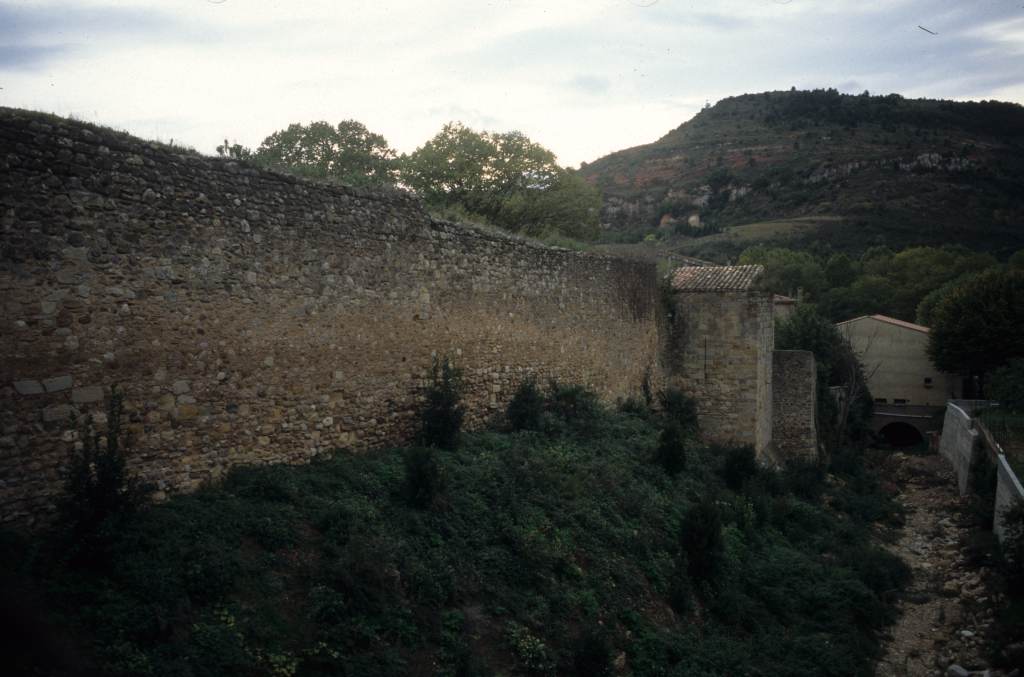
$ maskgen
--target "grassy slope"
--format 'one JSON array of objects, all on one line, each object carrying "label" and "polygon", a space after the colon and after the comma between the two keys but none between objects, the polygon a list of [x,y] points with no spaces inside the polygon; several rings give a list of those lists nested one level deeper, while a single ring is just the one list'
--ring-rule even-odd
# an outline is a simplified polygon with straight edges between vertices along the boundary
[{"label": "grassy slope", "polygon": [[[1024,245],[1024,109],[1010,104],[977,104],[878,97],[831,96],[821,92],[772,92],[727,98],[651,144],[613,153],[581,168],[581,174],[603,190],[606,208],[602,219],[618,232],[651,232],[672,203],[681,204],[680,215],[700,212],[704,221],[722,227],[772,220],[811,216],[843,216],[814,236],[827,238],[838,249],[857,251],[878,243],[900,248],[911,244],[941,244],[953,241],[1005,254]],[[751,189],[745,197],[699,210],[686,207],[715,172],[728,171],[731,186]],[[925,153],[961,158],[972,164],[968,171],[918,169],[895,171],[893,161],[909,161]],[[735,246],[722,245],[703,255],[736,256]],[[836,168],[837,174],[812,182],[808,178]],[[771,241],[804,241],[808,238],[781,238],[772,233]],[[636,206],[631,213],[615,210],[622,203]],[[861,164],[847,174],[841,170],[851,162]],[[699,253],[700,247],[683,247],[682,252]]]},{"label": "grassy slope", "polygon": [[[902,565],[870,542],[867,521],[890,514],[870,477],[857,473],[832,484],[825,497],[832,508],[793,495],[781,477],[763,474],[736,492],[722,484],[722,451],[691,450],[686,470],[673,480],[651,461],[658,429],[649,421],[628,413],[605,415],[549,434],[485,432],[469,435],[459,452],[438,452],[446,488],[432,510],[411,508],[403,493],[403,455],[397,451],[357,456],[343,452],[303,467],[267,467],[236,470],[220,485],[149,508],[117,533],[109,548],[109,566],[93,573],[78,572],[45,555],[23,561],[84,654],[107,674],[213,675],[442,674],[595,674],[617,658],[634,674],[870,674],[876,631],[892,619],[891,595],[904,578]],[[679,548],[686,515],[700,499],[713,500],[721,515],[724,556],[712,580],[692,580]]]}]

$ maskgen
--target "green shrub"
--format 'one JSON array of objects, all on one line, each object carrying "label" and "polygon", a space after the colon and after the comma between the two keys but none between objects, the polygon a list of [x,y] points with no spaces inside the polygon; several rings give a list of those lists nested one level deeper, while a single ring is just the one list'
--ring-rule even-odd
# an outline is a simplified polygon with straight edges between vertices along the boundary
[{"label": "green shrub", "polygon": [[871,546],[865,546],[856,549],[854,555],[848,558],[860,580],[879,596],[892,596],[910,581],[911,571],[909,567],[903,560],[882,548]]},{"label": "green shrub", "polygon": [[802,499],[812,502],[818,502],[825,488],[825,474],[818,464],[812,461],[796,460],[787,463],[782,472],[783,485],[787,491]]},{"label": "green shrub", "polygon": [[634,415],[646,419],[650,413],[649,408],[641,398],[631,396],[618,401],[617,407],[620,412]]},{"label": "green shrub", "polygon": [[992,372],[989,385],[989,393],[991,397],[999,402],[1002,408],[1014,412],[1024,411],[1024,358],[1017,358]]},{"label": "green shrub", "polygon": [[720,571],[724,557],[724,540],[722,532],[722,522],[719,508],[712,499],[705,497],[688,511],[684,518],[680,535],[680,543],[687,562],[687,571],[692,580],[699,583],[713,581]]},{"label": "green shrub", "polygon": [[[871,484],[848,481],[827,485],[828,509],[785,493],[783,474],[761,470],[734,494],[718,475],[725,455],[688,440],[685,471],[672,482],[651,462],[663,424],[604,410],[587,427],[600,433],[583,437],[550,412],[544,416],[570,430],[565,436],[484,432],[465,435],[459,454],[428,448],[356,455],[340,452],[305,465],[235,471],[219,485],[165,502],[127,521],[110,550],[118,566],[92,576],[41,558],[60,556],[60,543],[40,545],[38,586],[67,624],[67,637],[82,637],[99,674],[406,674],[425,671],[451,675],[603,673],[622,639],[632,674],[867,674],[901,573],[869,546],[873,531],[833,507],[839,489],[854,494]],[[0,560],[28,556],[2,550]]]},{"label": "green shrub", "polygon": [[667,421],[677,423],[684,431],[696,431],[698,426],[698,419],[696,402],[677,388],[668,388],[658,393],[658,400],[662,414]]},{"label": "green shrub", "polygon": [[553,379],[549,383],[547,406],[550,412],[570,424],[583,424],[591,422],[598,418],[601,410],[596,394],[584,386],[562,384]]},{"label": "green shrub", "polygon": [[405,471],[404,494],[409,504],[417,508],[424,509],[430,508],[435,506],[444,489],[444,477],[440,466],[437,461],[435,449],[427,447],[418,447],[407,450],[404,460]]},{"label": "green shrub", "polygon": [[542,674],[552,672],[555,666],[549,649],[543,640],[533,635],[528,628],[511,620],[506,626],[505,636],[509,646],[520,664],[529,671]]},{"label": "green shrub", "polygon": [[581,635],[575,645],[573,652],[573,674],[581,676],[593,676],[598,677],[611,674],[612,670],[612,646],[605,630],[599,627],[592,627]]},{"label": "green shrub", "polygon": [[682,427],[677,423],[670,421],[660,433],[655,459],[668,475],[674,476],[680,473],[686,466],[686,439]]},{"label": "green shrub", "polygon": [[506,414],[509,424],[513,430],[540,430],[544,411],[544,396],[532,377],[521,382],[508,405]]},{"label": "green shrub", "polygon": [[426,402],[421,414],[421,423],[420,440],[422,444],[447,449],[457,448],[466,408],[462,405],[462,393],[463,387],[461,370],[454,367],[446,356],[443,360],[434,359],[432,366],[432,382],[426,393]]},{"label": "green shrub", "polygon": [[736,446],[722,446],[714,445],[712,450],[725,456],[721,470],[721,475],[727,486],[734,491],[741,491],[748,481],[758,474],[759,467],[756,458],[756,454],[752,446],[748,445]]},{"label": "green shrub", "polygon": [[683,617],[687,616],[693,611],[694,607],[693,591],[691,581],[688,572],[688,564],[684,559],[679,570],[673,577],[670,583],[668,594],[668,600],[671,607],[677,614]]},{"label": "green shrub", "polygon": [[113,536],[112,531],[135,512],[145,498],[145,489],[129,476],[126,469],[126,455],[131,445],[131,438],[122,430],[123,394],[114,386],[110,391],[107,403],[107,419],[105,436],[94,424],[91,417],[87,417],[80,429],[81,445],[72,455],[65,475],[63,493],[59,506],[59,523],[72,541],[72,556],[90,560],[101,558],[105,542]]},{"label": "green shrub", "polygon": [[861,448],[853,445],[843,445],[834,450],[831,455],[829,461],[829,468],[831,472],[838,474],[851,476],[859,474],[863,472],[864,464],[863,452]]}]

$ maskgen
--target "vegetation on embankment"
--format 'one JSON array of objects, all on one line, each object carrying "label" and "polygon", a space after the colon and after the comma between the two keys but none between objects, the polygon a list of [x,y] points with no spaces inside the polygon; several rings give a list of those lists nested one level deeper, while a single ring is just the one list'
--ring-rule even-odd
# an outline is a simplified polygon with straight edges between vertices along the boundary
[{"label": "vegetation on embankment", "polygon": [[26,605],[19,633],[43,626],[76,639],[62,651],[38,653],[26,638],[4,662],[17,674],[64,674],[61,656],[74,656],[75,667],[112,675],[612,674],[870,674],[879,630],[893,620],[893,597],[908,577],[905,565],[871,541],[871,523],[899,518],[855,453],[837,454],[828,481],[813,467],[778,473],[757,468],[749,449],[700,448],[688,428],[662,420],[634,401],[621,412],[605,411],[582,389],[563,387],[538,406],[537,397],[520,401],[516,416],[541,430],[465,433],[456,452],[422,448],[356,455],[343,451],[301,467],[273,466],[234,470],[221,484],[141,510],[85,544],[52,539],[6,550],[4,569],[36,590],[36,606]]}]

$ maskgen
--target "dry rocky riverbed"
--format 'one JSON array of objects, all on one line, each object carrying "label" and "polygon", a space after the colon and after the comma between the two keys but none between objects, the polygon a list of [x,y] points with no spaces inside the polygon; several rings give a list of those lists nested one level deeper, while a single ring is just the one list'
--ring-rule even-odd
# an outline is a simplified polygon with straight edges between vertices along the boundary
[{"label": "dry rocky riverbed", "polygon": [[890,548],[912,568],[912,583],[899,604],[901,616],[883,642],[883,656],[876,669],[877,676],[1002,675],[1007,673],[988,668],[987,658],[993,627],[993,609],[1000,600],[993,589],[998,588],[997,574],[985,560],[974,552],[969,539],[972,522],[968,499],[959,498],[952,469],[939,455],[920,456],[898,453],[891,456],[883,473],[899,492],[898,499],[905,508],[906,523]]}]

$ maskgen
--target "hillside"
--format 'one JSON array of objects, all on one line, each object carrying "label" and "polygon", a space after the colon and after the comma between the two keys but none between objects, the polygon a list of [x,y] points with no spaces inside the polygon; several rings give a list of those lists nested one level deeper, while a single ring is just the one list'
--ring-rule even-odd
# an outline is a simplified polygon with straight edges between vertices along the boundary
[{"label": "hillside", "polygon": [[[602,190],[604,240],[611,242],[635,242],[652,233],[664,242],[662,249],[723,260],[734,256],[751,242],[804,242],[824,239],[835,249],[858,252],[871,245],[885,244],[897,248],[910,245],[958,243],[1004,256],[1024,245],[1024,106],[999,102],[961,102],[905,99],[899,96],[844,95],[832,90],[751,93],[722,100],[653,143],[616,152],[581,167],[580,174]],[[746,226],[738,236],[729,232],[735,226]]]},{"label": "hillside", "polygon": [[673,476],[656,460],[660,424],[636,405],[633,413],[601,411],[577,388],[563,389],[564,412],[549,401],[540,431],[466,434],[459,451],[403,450],[361,455],[340,452],[301,466],[236,468],[222,482],[143,510],[70,547],[59,535],[31,548],[0,536],[0,590],[30,590],[10,631],[9,674],[58,675],[302,676],[351,675],[845,675],[868,674],[879,650],[879,632],[894,620],[894,601],[907,580],[907,567],[877,544],[872,534],[901,517],[859,456],[844,457],[846,470],[827,482],[807,467],[780,474],[757,466],[750,450],[686,446],[685,467]]}]

